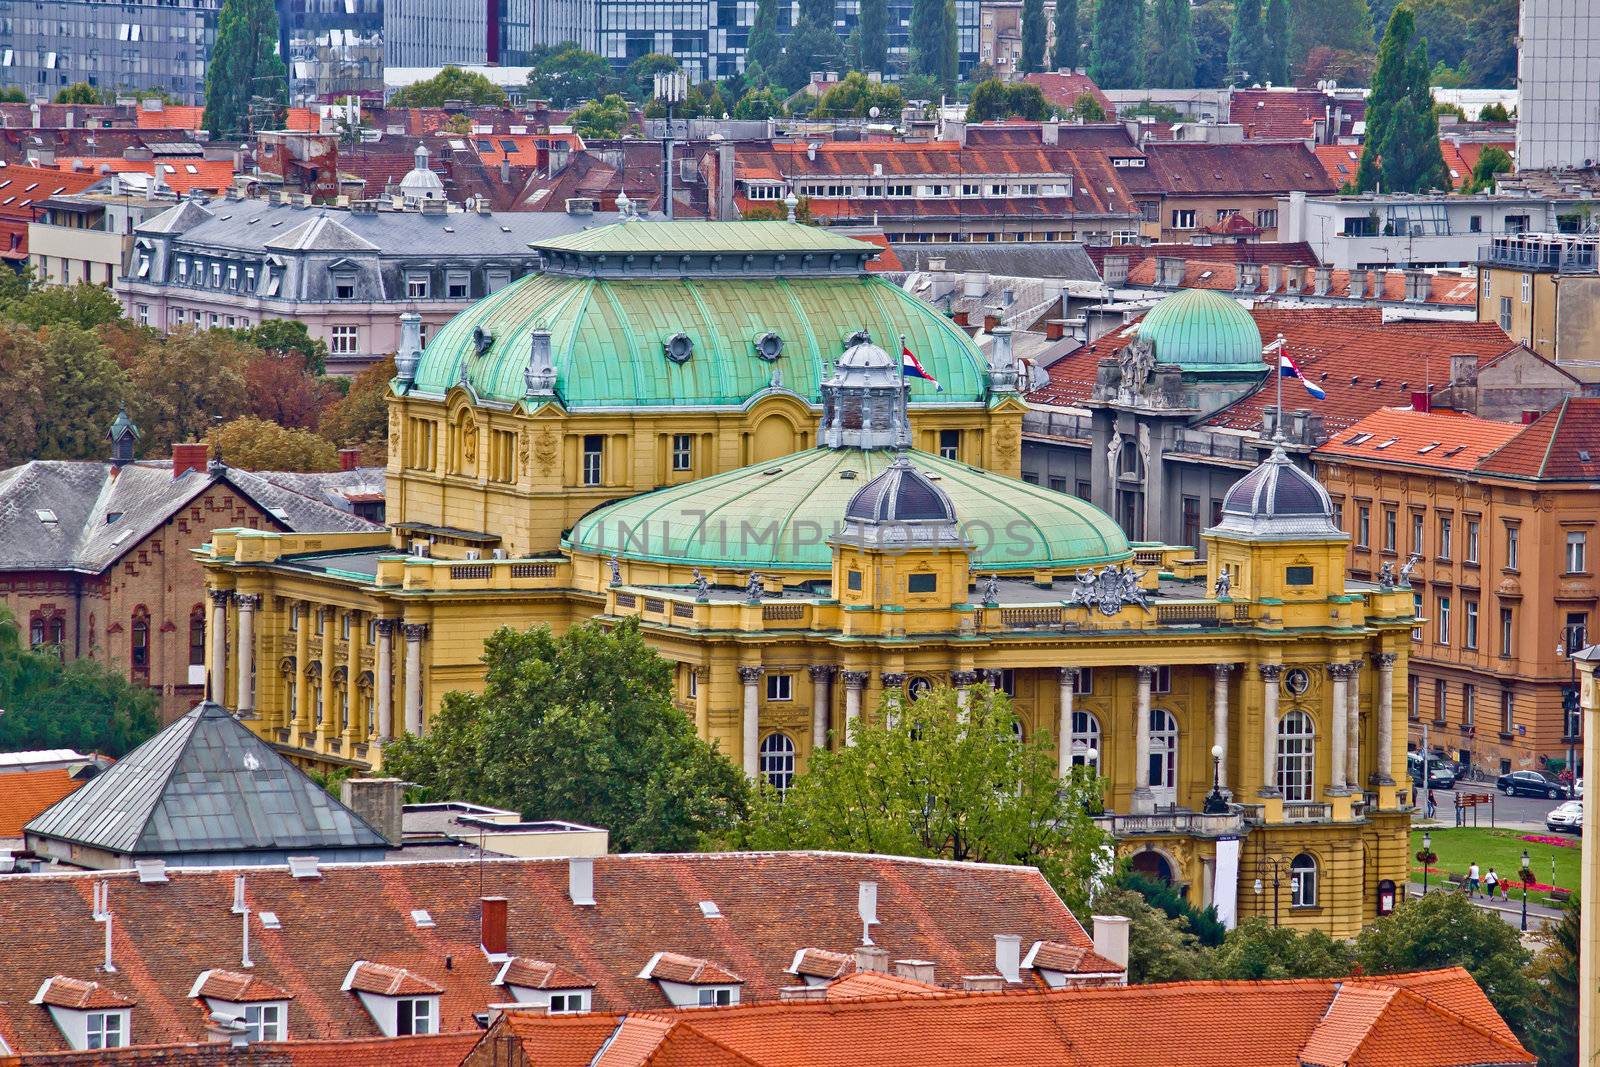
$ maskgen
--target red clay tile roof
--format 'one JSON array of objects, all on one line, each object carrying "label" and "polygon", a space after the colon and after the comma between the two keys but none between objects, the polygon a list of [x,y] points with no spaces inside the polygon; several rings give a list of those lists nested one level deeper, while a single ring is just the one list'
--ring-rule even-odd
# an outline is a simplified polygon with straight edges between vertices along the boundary
[{"label": "red clay tile roof", "polygon": [[706,985],[723,984],[739,984],[743,982],[742,978],[708,960],[670,952],[662,952],[655,955],[638,975],[645,979],[670,981],[686,984]]},{"label": "red clay tile roof", "polygon": [[479,157],[485,164],[497,166],[506,158],[513,166],[542,167],[547,164],[549,147],[556,143],[564,144],[573,152],[581,152],[585,145],[576,133],[497,134],[473,134],[467,139]]},{"label": "red clay tile roof", "polygon": [[1315,122],[1329,117],[1330,109],[1336,107],[1343,111],[1344,129],[1332,131],[1335,135],[1350,135],[1354,124],[1365,116],[1365,102],[1350,100],[1336,100],[1317,90],[1299,89],[1238,89],[1230,95],[1229,122],[1243,126],[1247,139],[1281,139],[1312,138],[1315,134]]},{"label": "red clay tile roof", "polygon": [[44,770],[6,774],[0,782],[0,838],[20,838],[25,825],[44,811],[85,784],[85,780],[76,779],[64,768],[53,768]]},{"label": "red clay tile roof", "polygon": [[1385,465],[1406,466],[1437,470],[1470,471],[1497,449],[1525,431],[1521,425],[1485,420],[1471,415],[1452,412],[1418,412],[1406,407],[1381,409],[1341,431],[1316,450],[1316,456]]},{"label": "red clay tile roof", "polygon": [[[996,933],[1089,946],[1091,940],[1035,869],[827,853],[741,853],[599,857],[594,863],[596,906],[576,907],[569,902],[567,861],[506,859],[472,862],[325,864],[318,879],[295,880],[283,866],[246,870],[254,975],[292,993],[287,1032],[296,1038],[377,1036],[377,1028],[357,998],[340,989],[356,960],[409,970],[442,989],[439,1018],[445,1032],[475,1029],[473,1014],[506,997],[493,983],[501,966],[484,956],[476,904],[481,895],[508,897],[507,946],[512,954],[558,964],[592,980],[597,1010],[659,1010],[669,1003],[656,985],[636,976],[657,951],[711,960],[744,978],[744,1001],[773,999],[795,979],[785,971],[804,946],[847,951],[860,942],[858,883],[877,882],[879,920],[872,937],[898,958],[929,959],[941,976],[991,972]],[[0,928],[7,931],[6,965],[0,969],[0,1038],[19,1053],[59,1048],[65,1042],[43,1009],[27,1003],[53,974],[94,975],[111,992],[135,1002],[133,1031],[140,1041],[162,1043],[204,1040],[203,1019],[189,995],[198,974],[238,954],[241,918],[232,912],[234,870],[169,869],[167,883],[141,885],[133,871],[0,878]],[[101,974],[105,928],[91,919],[91,890],[101,880],[108,882],[116,974]],[[282,929],[260,927],[261,908],[275,912]],[[435,925],[418,928],[410,916],[428,909]],[[708,920],[699,905],[715,901],[724,917]]]},{"label": "red clay tile roof", "polygon": [[[1256,270],[1256,281],[1241,288],[1238,279],[1247,264],[1185,256],[1185,273],[1179,288],[1201,288],[1269,297],[1315,298],[1315,269],[1301,264],[1284,264],[1278,289],[1271,289],[1271,275],[1267,269]],[[1464,308],[1477,306],[1477,283],[1475,278],[1463,274],[1437,273],[1428,275],[1428,293],[1424,304]],[[1378,271],[1379,296],[1362,295],[1361,299],[1406,303],[1406,273],[1402,270]],[[1126,287],[1156,287],[1159,275],[1158,264],[1155,257],[1147,257],[1129,269]],[[1325,297],[1351,298],[1352,271],[1339,269],[1329,271],[1330,284]],[[1370,279],[1363,282],[1363,294],[1372,283]]]},{"label": "red clay tile roof", "polygon": [[1346,983],[1373,983],[1398,987],[1411,991],[1467,1020],[1476,1026],[1505,1039],[1511,1039],[1515,1036],[1495,1009],[1487,996],[1464,968],[1460,966],[1406,974],[1350,978]]},{"label": "red clay tile roof", "polygon": [[1125,257],[1130,267],[1154,257],[1169,257],[1201,260],[1212,263],[1293,264],[1315,266],[1320,262],[1308,242],[1236,242],[1228,241],[1205,245],[1170,243],[1113,246],[1107,245],[1087,245],[1085,250],[1103,275],[1107,257]]},{"label": "red clay tile roof", "polygon": [[439,994],[444,991],[443,987],[405,968],[362,961],[353,965],[347,980],[348,990],[388,996],[409,996]]},{"label": "red clay tile roof", "polygon": [[826,985],[826,999],[835,1001],[890,996],[910,996],[948,993],[948,989],[935,984],[926,983],[897,975],[873,971],[854,972]]},{"label": "red clay tile roof", "polygon": [[203,128],[203,120],[204,108],[200,106],[174,105],[164,105],[161,110],[147,110],[141,106],[136,108],[136,126],[141,129],[171,129],[198,130]]},{"label": "red clay tile roof", "polygon": [[438,1067],[459,1064],[483,1036],[477,1028],[470,1032],[393,1038],[371,1038],[255,1043],[241,1049],[222,1043],[167,1045],[142,1044],[116,1049],[76,1052],[31,1053],[0,1060],[7,1067],[75,1067],[82,1064],[97,1067]]},{"label": "red clay tile roof", "polygon": [[39,167],[17,164],[0,167],[0,219],[9,219],[24,222],[32,221],[38,204],[51,196],[79,193],[100,179],[98,175],[83,173],[71,173],[52,167]]},{"label": "red clay tile roof", "polygon": [[1355,182],[1363,147],[1359,145],[1316,145],[1313,150],[1318,160],[1322,165],[1330,180],[1340,187]]},{"label": "red clay tile roof", "polygon": [[1025,75],[1023,81],[1038,86],[1047,101],[1063,109],[1071,109],[1080,95],[1087,93],[1097,101],[1105,112],[1108,119],[1115,118],[1115,106],[1093,80],[1085,74],[1062,71],[1050,72],[1038,72]]},{"label": "red clay tile roof", "polygon": [[850,234],[858,239],[876,245],[885,251],[869,262],[867,268],[869,272],[897,272],[906,270],[885,234],[879,233]]},{"label": "red clay tile roof", "polygon": [[[1291,355],[1309,379],[1327,391],[1327,400],[1314,401],[1294,382],[1285,383],[1285,402],[1321,415],[1328,433],[1337,433],[1379,409],[1410,401],[1411,390],[1448,382],[1452,354],[1474,354],[1481,366],[1513,347],[1510,338],[1493,323],[1435,321],[1383,323],[1380,309],[1365,307],[1279,308],[1258,306],[1250,311],[1265,342],[1283,332]],[[1090,397],[1100,359],[1111,358],[1136,336],[1132,327],[1122,327],[1067,355],[1049,367],[1050,385],[1029,394],[1031,402],[1056,406],[1076,404]],[[1206,420],[1210,426],[1248,431],[1259,428],[1263,412],[1276,404],[1276,391],[1264,373],[1262,388]]]},{"label": "red clay tile roof", "polygon": [[1200,143],[1156,142],[1144,147],[1150,166],[1163,191],[1172,196],[1271,195],[1302,191],[1308,194],[1331,193],[1338,190],[1307,146],[1298,142],[1247,141],[1242,144],[1217,145]]},{"label": "red clay tile roof", "polygon": [[1024,959],[1024,966],[1067,974],[1096,972],[1114,973],[1123,970],[1116,963],[1095,953],[1091,948],[1079,945],[1047,941],[1041,941],[1034,945]]},{"label": "red clay tile roof", "polygon": [[554,990],[591,988],[594,982],[556,964],[522,957],[514,957],[505,964],[498,978],[498,984],[528,988]]},{"label": "red clay tile roof", "polygon": [[211,969],[201,974],[197,979],[193,992],[196,997],[220,1000],[232,1003],[268,1002],[292,999],[292,993],[255,975],[220,969]]},{"label": "red clay tile roof", "polygon": [[1174,1067],[1244,1063],[1256,1067],[1397,1067],[1418,1065],[1417,1050],[1426,1048],[1429,1067],[1535,1062],[1498,1021],[1491,1028],[1450,1008],[1448,997],[1469,998],[1452,987],[1472,980],[1462,972],[1451,972],[1415,987],[1375,979],[1214,982],[995,993],[934,992],[612,1016],[617,1025],[608,1030],[597,1016],[577,1021],[512,1009],[482,1039],[480,1056],[511,1035],[531,1063],[570,1065],[592,1062],[601,1067],[745,1067],[818,1067],[846,1062],[863,1067],[898,1067],[912,1060],[923,1067],[1007,1067],[1019,1063],[1045,1063],[1073,1067],[1129,1067],[1153,1063]]},{"label": "red clay tile roof", "polygon": [[110,173],[132,173],[153,174],[156,166],[161,166],[163,183],[181,195],[195,189],[216,193],[223,193],[232,185],[235,171],[229,160],[207,160],[199,157],[185,158],[165,158],[157,160],[131,160],[120,157],[58,157],[57,164],[60,169],[78,175],[85,175],[96,181]]},{"label": "red clay tile roof", "polygon": [[1567,397],[1557,406],[1543,415],[1477,466],[1479,472],[1529,479],[1600,481],[1600,397]]},{"label": "red clay tile roof", "polygon": [[850,954],[813,948],[806,948],[797,952],[788,972],[796,975],[829,979],[839,978],[851,972],[854,967],[854,957]]},{"label": "red clay tile roof", "polygon": [[36,1004],[76,1009],[131,1007],[134,1001],[95,981],[78,979],[55,975],[42,983],[31,1001]]}]

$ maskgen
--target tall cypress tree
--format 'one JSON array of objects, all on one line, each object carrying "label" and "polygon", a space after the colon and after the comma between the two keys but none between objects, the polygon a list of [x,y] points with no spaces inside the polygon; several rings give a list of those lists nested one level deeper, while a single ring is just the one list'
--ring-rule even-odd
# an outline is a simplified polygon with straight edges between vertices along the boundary
[{"label": "tall cypress tree", "polygon": [[1100,0],[1095,15],[1089,70],[1090,77],[1103,89],[1121,89],[1136,88],[1142,86],[1143,21],[1144,7],[1143,0]]},{"label": "tall cypress tree", "polygon": [[1147,81],[1151,88],[1187,89],[1195,86],[1197,58],[1197,51],[1193,35],[1189,0],[1156,0],[1157,36],[1158,48],[1148,62]]},{"label": "tall cypress tree", "polygon": [[1229,43],[1228,56],[1229,72],[1235,84],[1248,84],[1265,79],[1263,37],[1264,33],[1261,0],[1237,0],[1234,11],[1234,21]]},{"label": "tall cypress tree", "polygon": [[912,72],[933,78],[946,93],[954,93],[957,79],[956,24],[954,0],[913,0],[910,22],[911,58],[910,64]]},{"label": "tall cypress tree", "polygon": [[959,78],[957,17],[955,0],[945,0],[942,6],[940,26],[941,31],[938,76],[947,93],[954,94]]},{"label": "tall cypress tree", "polygon": [[1025,74],[1043,70],[1047,33],[1044,11],[1044,0],[1023,0],[1022,11],[1020,71]]},{"label": "tall cypress tree", "polygon": [[1439,144],[1437,118],[1433,113],[1426,42],[1416,37],[1414,19],[1410,9],[1402,5],[1393,9],[1380,48],[1366,115],[1367,135],[1357,175],[1357,187],[1364,192],[1380,187],[1387,192],[1414,192],[1437,188],[1447,190],[1452,186]]},{"label": "tall cypress tree", "polygon": [[798,12],[800,21],[810,21],[818,26],[832,28],[835,20],[835,5],[833,0],[800,0]]},{"label": "tall cypress tree", "polygon": [[1291,44],[1290,17],[1290,0],[1268,0],[1265,18],[1264,51],[1264,77],[1276,85],[1288,85],[1291,81],[1290,52]]},{"label": "tall cypress tree", "polygon": [[758,0],[755,16],[748,38],[747,51],[747,70],[752,66],[758,66],[770,77],[780,58],[780,45],[777,29],[777,0]]},{"label": "tall cypress tree", "polygon": [[266,106],[254,116],[256,124],[271,126],[281,123],[283,106],[287,101],[287,70],[276,50],[279,38],[279,24],[273,0],[224,0],[218,19],[218,32],[206,73],[206,106],[202,121],[213,138],[238,138],[246,136],[252,127],[251,106],[258,99]]},{"label": "tall cypress tree", "polygon": [[863,71],[883,71],[887,63],[887,0],[861,0],[859,23],[860,65]]},{"label": "tall cypress tree", "polygon": [[1054,21],[1055,33],[1053,65],[1056,70],[1073,70],[1078,67],[1080,60],[1080,48],[1077,0],[1056,0]]}]

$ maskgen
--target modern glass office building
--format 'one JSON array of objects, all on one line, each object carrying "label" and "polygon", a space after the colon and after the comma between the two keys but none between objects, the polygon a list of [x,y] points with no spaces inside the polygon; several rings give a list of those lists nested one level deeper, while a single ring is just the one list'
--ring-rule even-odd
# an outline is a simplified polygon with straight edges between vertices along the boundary
[{"label": "modern glass office building", "polygon": [[53,97],[61,88],[82,81],[101,89],[163,89],[181,104],[199,104],[203,96],[206,63],[215,37],[220,0],[135,0],[114,4],[74,0],[0,0],[0,86],[19,87],[32,99]]}]

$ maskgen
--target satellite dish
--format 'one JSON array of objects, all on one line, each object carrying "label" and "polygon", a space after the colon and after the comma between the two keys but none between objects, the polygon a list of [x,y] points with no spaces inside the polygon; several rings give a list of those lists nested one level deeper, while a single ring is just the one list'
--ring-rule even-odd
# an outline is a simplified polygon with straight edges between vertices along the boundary
[{"label": "satellite dish", "polygon": [[869,110],[869,116],[874,119],[880,117],[881,113],[881,109],[877,106],[872,106]]},{"label": "satellite dish", "polygon": [[782,339],[776,332],[768,331],[755,338],[754,347],[757,355],[762,359],[770,362],[778,359],[782,352],[784,343]]},{"label": "satellite dish", "polygon": [[691,358],[694,348],[694,343],[686,333],[680,332],[671,336],[663,345],[664,355],[671,361],[678,364],[683,364]]}]

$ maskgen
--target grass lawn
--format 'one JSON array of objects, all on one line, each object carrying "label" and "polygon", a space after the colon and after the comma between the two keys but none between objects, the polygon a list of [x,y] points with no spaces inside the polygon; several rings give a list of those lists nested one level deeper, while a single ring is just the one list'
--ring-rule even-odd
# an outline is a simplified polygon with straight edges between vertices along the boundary
[{"label": "grass lawn", "polygon": [[[1475,860],[1484,874],[1492,867],[1503,881],[1517,881],[1522,850],[1527,850],[1535,883],[1577,890],[1580,883],[1580,839],[1574,835],[1534,834],[1570,840],[1573,845],[1564,847],[1522,840],[1525,831],[1482,828],[1445,828],[1431,830],[1432,850],[1439,858],[1429,871],[1430,884],[1437,877],[1442,883],[1446,875],[1464,875]],[[1413,830],[1411,837],[1412,880],[1420,882],[1423,870],[1414,857],[1422,848],[1422,830]],[[1529,899],[1544,901],[1548,893],[1530,889]],[[1520,901],[1520,889],[1513,893]]]}]

